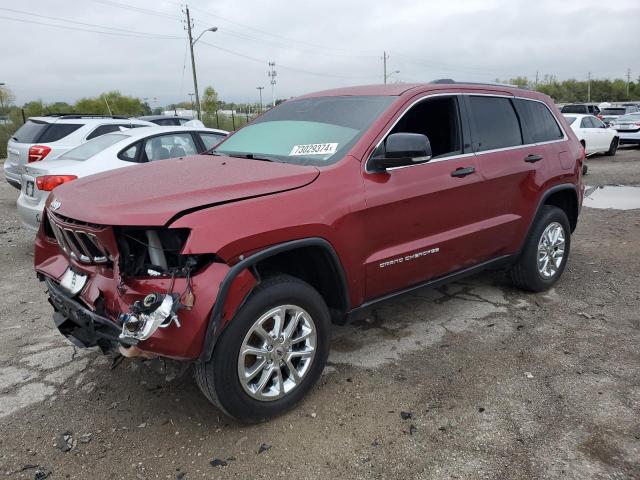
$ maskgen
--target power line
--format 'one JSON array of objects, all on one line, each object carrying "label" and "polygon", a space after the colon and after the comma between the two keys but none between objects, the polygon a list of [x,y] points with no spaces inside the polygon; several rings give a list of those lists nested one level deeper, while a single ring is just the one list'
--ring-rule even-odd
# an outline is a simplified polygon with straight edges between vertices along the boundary
[{"label": "power line", "polygon": [[75,24],[92,27],[95,27],[107,30],[112,30],[122,32],[148,36],[156,38],[170,38],[174,39],[179,37],[161,34],[142,32],[135,31],[114,27],[105,26],[101,25],[83,22],[47,15],[42,15],[24,11],[13,9],[0,7],[0,10],[34,17],[43,18],[49,20],[57,21]]},{"label": "power line", "polygon": [[[279,67],[284,69],[316,76],[343,79],[365,79],[378,78],[374,75],[362,76],[347,76],[306,70],[295,67],[286,66],[279,63]],[[200,43],[227,53],[259,63],[264,64],[264,60],[244,54],[216,45],[211,44],[201,40]]]},{"label": "power line", "polygon": [[136,7],[134,6],[121,3],[111,0],[91,0],[91,1],[105,5],[145,14],[168,19],[177,20],[181,20],[179,16],[175,16],[170,14],[160,12],[140,7]]},{"label": "power line", "polygon": [[109,35],[151,39],[169,39],[173,40],[178,39],[182,39],[182,37],[174,36],[157,36],[145,34],[141,32],[138,34],[132,34],[121,32],[122,33],[117,32],[105,31],[83,28],[70,26],[71,25],[63,25],[41,22],[38,21],[4,16],[0,16],[2,19],[26,23],[61,28],[67,30],[71,30],[89,32]]}]

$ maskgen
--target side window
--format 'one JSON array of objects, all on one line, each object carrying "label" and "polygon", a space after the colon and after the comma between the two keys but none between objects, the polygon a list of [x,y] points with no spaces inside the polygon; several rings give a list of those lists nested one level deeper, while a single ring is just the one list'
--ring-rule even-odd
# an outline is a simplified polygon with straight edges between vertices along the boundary
[{"label": "side window", "polygon": [[120,127],[130,128],[132,126],[129,124],[108,124],[106,125],[100,125],[87,136],[87,140],[109,133],[116,132],[120,131]]},{"label": "side window", "polygon": [[581,123],[580,127],[583,128],[594,128],[593,124],[590,117],[583,117],[581,121]]},{"label": "side window", "polygon": [[[458,110],[458,99],[454,96],[449,97],[438,97],[424,100],[407,111],[389,133],[417,133],[426,135],[431,143],[433,158],[442,157],[462,153],[462,139],[460,121]],[[384,156],[384,141],[374,153],[373,156]]]},{"label": "side window", "polygon": [[483,151],[522,145],[523,141],[519,121],[510,99],[501,97],[483,96],[470,96],[469,101],[471,109],[471,122],[474,127],[475,136],[474,141],[477,151]]},{"label": "side window", "polygon": [[594,117],[590,119],[594,128],[604,128],[604,123],[597,118]]},{"label": "side window", "polygon": [[118,156],[118,158],[125,161],[136,162],[138,151],[140,148],[141,143],[137,141],[137,143],[131,146],[125,150],[121,152]]},{"label": "side window", "polygon": [[524,139],[526,143],[537,143],[551,141],[561,139],[564,135],[555,118],[544,103],[536,101],[520,99],[515,100],[516,109],[523,124]]},{"label": "side window", "polygon": [[74,132],[84,125],[80,124],[69,124],[60,123],[56,124],[52,124],[45,130],[43,132],[37,140],[38,143],[49,143],[58,141]]},{"label": "side window", "polygon": [[150,138],[145,143],[144,151],[148,161],[155,161],[197,154],[197,148],[191,134],[187,133],[173,133]]},{"label": "side window", "polygon": [[225,135],[221,134],[207,133],[199,133],[200,137],[204,144],[206,150],[210,150],[224,139]]}]

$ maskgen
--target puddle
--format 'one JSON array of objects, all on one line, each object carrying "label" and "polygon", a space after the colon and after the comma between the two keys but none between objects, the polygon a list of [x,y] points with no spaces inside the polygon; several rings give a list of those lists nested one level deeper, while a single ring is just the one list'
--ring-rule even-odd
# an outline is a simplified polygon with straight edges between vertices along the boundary
[{"label": "puddle", "polygon": [[583,205],[590,208],[611,209],[623,210],[636,209],[640,209],[640,187],[636,186],[621,186],[608,185],[596,187],[587,187],[585,194]]}]

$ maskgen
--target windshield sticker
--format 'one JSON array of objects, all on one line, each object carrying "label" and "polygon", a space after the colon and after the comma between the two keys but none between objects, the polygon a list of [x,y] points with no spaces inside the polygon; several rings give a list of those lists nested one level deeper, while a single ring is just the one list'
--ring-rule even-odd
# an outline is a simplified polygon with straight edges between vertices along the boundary
[{"label": "windshield sticker", "polygon": [[288,156],[320,155],[333,154],[337,151],[338,143],[320,143],[316,144],[294,145]]}]

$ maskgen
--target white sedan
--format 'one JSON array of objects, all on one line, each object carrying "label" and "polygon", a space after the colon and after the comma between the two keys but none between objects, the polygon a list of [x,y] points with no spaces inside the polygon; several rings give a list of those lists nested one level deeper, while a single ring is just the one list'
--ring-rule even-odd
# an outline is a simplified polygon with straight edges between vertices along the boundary
[{"label": "white sedan", "polygon": [[597,153],[602,153],[612,156],[616,153],[619,142],[618,132],[614,129],[608,127],[600,120],[594,116],[590,115],[572,114],[563,115],[584,147],[587,155],[591,155]]},{"label": "white sedan", "polygon": [[202,128],[191,128],[183,126],[144,127],[106,134],[89,141],[55,158],[27,164],[24,168],[21,180],[21,192],[17,202],[18,215],[24,227],[33,230],[38,229],[46,200],[51,190],[59,185],[81,177],[151,161],[158,161],[198,154],[210,149],[217,145],[229,132],[221,130]]}]

